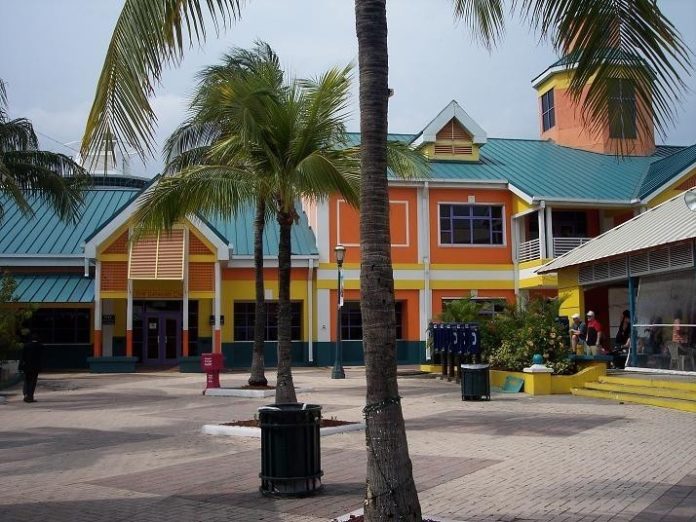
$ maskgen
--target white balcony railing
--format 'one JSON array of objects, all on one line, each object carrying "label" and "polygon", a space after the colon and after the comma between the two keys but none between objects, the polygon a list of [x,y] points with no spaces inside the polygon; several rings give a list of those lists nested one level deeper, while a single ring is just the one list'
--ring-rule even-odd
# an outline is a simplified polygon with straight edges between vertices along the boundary
[{"label": "white balcony railing", "polygon": [[518,251],[518,261],[523,262],[535,260],[540,259],[540,249],[539,238],[520,243]]},{"label": "white balcony railing", "polygon": [[562,255],[579,246],[589,241],[592,238],[576,237],[553,237],[553,257],[557,257]]}]

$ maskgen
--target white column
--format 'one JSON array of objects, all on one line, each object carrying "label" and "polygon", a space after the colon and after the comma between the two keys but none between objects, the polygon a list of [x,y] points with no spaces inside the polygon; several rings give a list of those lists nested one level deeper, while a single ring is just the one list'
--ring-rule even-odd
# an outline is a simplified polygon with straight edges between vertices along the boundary
[{"label": "white column", "polygon": [[545,213],[545,206],[542,202],[542,205],[538,211],[539,242],[540,258],[544,259],[548,257],[547,254],[546,234]]},{"label": "white column", "polygon": [[189,311],[189,284],[188,280],[189,264],[189,229],[188,227],[184,229],[184,257],[183,261],[184,265],[183,278],[182,313],[182,348],[181,352],[182,356],[186,357],[189,355],[188,349]]},{"label": "white column", "polygon": [[95,267],[95,287],[94,294],[95,292],[94,315],[94,344],[93,357],[102,357],[102,308],[100,287],[101,285],[101,261],[96,260]]},{"label": "white column", "polygon": [[221,322],[220,318],[221,312],[221,270],[220,261],[216,261],[214,266],[215,286],[214,311],[214,352],[221,353]]},{"label": "white column", "polygon": [[520,232],[520,222],[523,218],[512,217],[511,224],[512,257],[513,267],[514,293],[517,297],[519,293],[519,263],[518,258],[519,254]]},{"label": "white column", "polygon": [[314,320],[313,311],[313,295],[314,287],[313,283],[314,263],[314,259],[309,259],[308,262],[307,295],[307,327],[308,349],[308,362],[311,363],[314,361],[313,352],[313,324]]},{"label": "white column", "polygon": [[429,183],[425,180],[422,192],[420,212],[419,231],[420,258],[423,262],[424,280],[423,298],[419,300],[419,305],[422,306],[421,313],[421,340],[425,341],[427,338],[426,332],[428,323],[432,315],[430,269],[430,220],[429,197]]},{"label": "white column", "polygon": [[317,294],[317,314],[318,336],[318,342],[329,342],[331,334],[330,325],[330,289],[318,289]]},{"label": "white column", "polygon": [[553,242],[554,238],[553,237],[552,212],[552,208],[547,206],[545,210],[546,215],[545,218],[546,236],[547,244],[546,251],[549,258],[555,257],[554,253]]}]

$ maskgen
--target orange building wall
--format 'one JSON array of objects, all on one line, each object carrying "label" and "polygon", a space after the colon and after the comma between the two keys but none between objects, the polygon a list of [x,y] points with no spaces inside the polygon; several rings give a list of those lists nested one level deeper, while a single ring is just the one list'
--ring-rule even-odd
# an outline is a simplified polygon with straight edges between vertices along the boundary
[{"label": "orange building wall", "polygon": [[101,265],[101,290],[106,291],[127,291],[127,262],[115,261],[117,262],[105,261]]},{"label": "orange building wall", "polygon": [[[403,301],[402,318],[402,331],[404,336],[404,340],[420,340],[420,335],[419,294],[418,290],[395,290],[395,301]],[[331,326],[330,337],[331,341],[336,341],[337,309],[337,294],[336,290],[330,290],[330,322]],[[344,289],[344,301],[360,301],[360,291]]]},{"label": "orange building wall", "polygon": [[215,280],[214,277],[214,263],[207,263],[191,262],[188,267],[189,289],[191,291],[214,291]]},{"label": "orange building wall", "polygon": [[[389,191],[390,207],[390,229],[392,245],[392,263],[418,263],[418,247],[417,190],[413,188],[390,187]],[[330,260],[335,263],[333,248],[339,242],[346,247],[345,263],[360,263],[360,251],[359,212],[339,198],[331,197],[329,201],[330,228]]]},{"label": "orange building wall", "polygon": [[[431,263],[436,264],[512,264],[512,257],[510,221],[512,206],[512,195],[509,191],[496,190],[454,189],[430,188],[430,237]],[[439,203],[455,203],[468,204],[469,196],[475,196],[475,204],[484,204],[503,205],[504,238],[505,244],[501,246],[479,246],[463,245],[443,246],[439,245],[440,238]]]},{"label": "orange building wall", "polygon": [[129,232],[125,231],[117,238],[104,250],[104,254],[128,254],[128,233]]},{"label": "orange building wall", "polygon": [[[541,119],[541,95],[545,93],[550,89],[539,90],[538,103],[539,126],[541,138],[553,140],[557,144],[605,154],[611,154],[616,152],[616,140],[609,137],[609,122],[603,123],[601,127],[592,131],[593,124],[583,122],[582,109],[582,100],[579,105],[569,96],[568,89],[558,87],[554,87],[555,126],[544,132]],[[640,118],[637,117],[637,139],[624,140],[624,153],[628,155],[646,156],[652,154],[655,149],[654,129],[647,131],[640,124]],[[647,112],[644,106],[638,102],[638,111]],[[588,85],[583,92],[582,99],[583,101],[589,89]]]},{"label": "orange building wall", "polygon": [[198,238],[195,234],[191,233],[189,235],[189,254],[200,255],[207,255],[212,253],[208,247],[204,244],[202,240]]}]

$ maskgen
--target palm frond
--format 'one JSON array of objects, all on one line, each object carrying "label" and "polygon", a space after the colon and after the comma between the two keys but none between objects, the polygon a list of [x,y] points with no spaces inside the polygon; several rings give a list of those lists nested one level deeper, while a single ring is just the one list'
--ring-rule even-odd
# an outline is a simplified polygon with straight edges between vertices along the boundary
[{"label": "palm frond", "polygon": [[38,139],[33,129],[31,122],[24,118],[20,118],[0,123],[0,153],[11,151],[25,151],[38,149]]},{"label": "palm frond", "polygon": [[6,122],[7,116],[7,107],[8,99],[7,101],[6,83],[0,78],[0,123]]},{"label": "palm frond", "polygon": [[254,178],[247,170],[241,170],[225,165],[202,165],[187,168],[173,175],[161,177],[143,196],[142,202],[134,216],[137,230],[134,236],[137,240],[143,234],[158,230],[170,230],[175,223],[189,215],[199,214],[205,217],[218,217],[229,218],[244,204],[255,201],[256,197],[256,183]]},{"label": "palm frond", "polygon": [[464,20],[474,38],[479,40],[487,49],[491,49],[502,37],[505,31],[504,0],[453,0],[455,18]]},{"label": "palm frond", "polygon": [[[62,219],[77,222],[83,202],[83,191],[90,183],[91,178],[87,175],[83,168],[77,164],[70,158],[61,154],[43,151],[13,151],[2,154],[2,160],[12,179],[12,185],[6,185],[10,189],[14,184],[24,192],[50,203]],[[16,197],[12,196],[15,201],[21,202]]]},{"label": "palm frond", "polygon": [[206,24],[210,19],[216,32],[224,29],[239,17],[243,0],[126,0],[110,41],[83,137],[81,151],[83,158],[106,148],[132,146],[143,159],[154,151],[154,141],[156,117],[149,100],[166,66],[177,66],[182,59],[185,48],[206,41]]},{"label": "palm frond", "polygon": [[[676,117],[679,103],[687,88],[681,76],[692,73],[692,54],[671,22],[665,17],[654,0],[522,0],[520,10],[543,36],[551,39],[557,49],[572,51],[576,69],[569,87],[570,96],[582,103],[584,119],[597,130],[610,120],[624,117],[634,110],[633,102],[614,96],[618,79],[631,85],[637,107],[638,126],[642,132],[652,134],[653,125],[662,136]],[[614,111],[607,110],[613,97]],[[624,140],[617,140],[617,147],[622,147]]]},{"label": "palm frond", "polygon": [[427,157],[420,150],[416,149],[405,143],[398,141],[388,140],[387,145],[387,166],[393,174],[402,179],[422,179],[430,177],[431,167]]}]

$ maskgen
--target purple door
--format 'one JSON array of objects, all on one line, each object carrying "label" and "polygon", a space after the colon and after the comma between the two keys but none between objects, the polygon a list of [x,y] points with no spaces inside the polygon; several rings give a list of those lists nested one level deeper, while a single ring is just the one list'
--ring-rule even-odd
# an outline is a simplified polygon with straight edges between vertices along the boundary
[{"label": "purple door", "polygon": [[181,316],[179,313],[163,312],[145,314],[143,318],[144,335],[143,336],[143,361],[147,364],[176,364],[181,351]]}]

